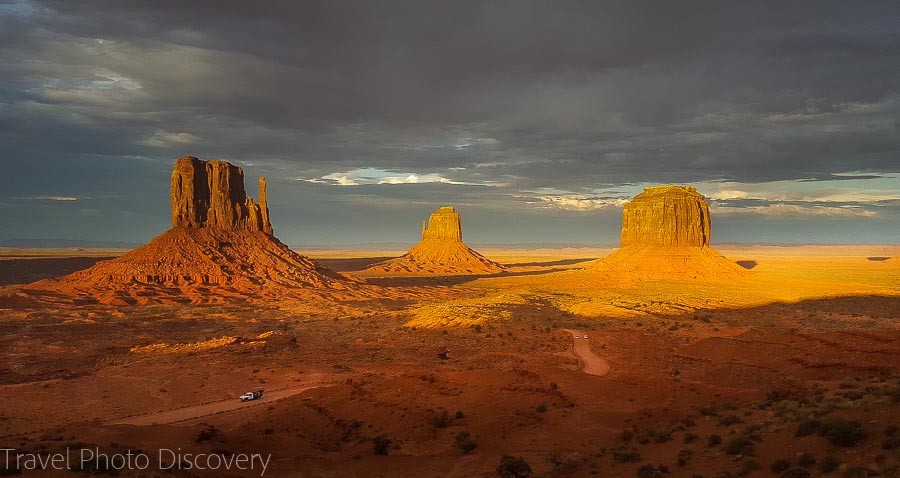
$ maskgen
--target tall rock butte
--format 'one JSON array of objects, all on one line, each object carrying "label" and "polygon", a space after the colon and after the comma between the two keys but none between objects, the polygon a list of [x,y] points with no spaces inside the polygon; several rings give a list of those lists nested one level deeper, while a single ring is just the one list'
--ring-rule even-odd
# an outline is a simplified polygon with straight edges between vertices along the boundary
[{"label": "tall rock butte", "polygon": [[256,204],[245,192],[243,170],[225,161],[206,161],[186,155],[175,162],[170,187],[172,228],[142,246],[114,259],[99,262],[90,268],[64,277],[36,282],[26,287],[33,290],[50,290],[84,296],[103,303],[133,303],[172,300],[198,302],[221,301],[233,296],[242,300],[252,297],[290,296],[293,290],[315,288],[344,289],[354,288],[361,282],[331,270],[291,250],[274,236],[266,200],[266,185],[264,177],[259,180],[260,203]]},{"label": "tall rock butte", "polygon": [[507,268],[490,260],[467,246],[462,240],[461,216],[453,206],[445,206],[436,210],[427,221],[423,221],[421,242],[412,248],[403,256],[373,265],[364,272],[373,275],[385,274],[390,275],[447,275],[492,274],[502,272]]},{"label": "tall rock butte", "polygon": [[724,257],[710,247],[711,225],[709,208],[705,198],[692,187],[667,185],[647,188],[624,206],[621,233],[620,249],[609,256],[595,262],[590,266],[591,270],[609,274],[611,278],[626,280],[680,279],[726,279],[739,277],[749,274],[747,270]]},{"label": "tall rock butte", "polygon": [[259,178],[259,188],[260,204],[255,204],[252,198],[247,197],[244,187],[244,175],[242,169],[227,162],[218,160],[204,161],[192,156],[186,156],[177,160],[171,177],[170,194],[172,206],[172,227],[217,227],[273,233],[266,201],[266,184],[264,176]]}]

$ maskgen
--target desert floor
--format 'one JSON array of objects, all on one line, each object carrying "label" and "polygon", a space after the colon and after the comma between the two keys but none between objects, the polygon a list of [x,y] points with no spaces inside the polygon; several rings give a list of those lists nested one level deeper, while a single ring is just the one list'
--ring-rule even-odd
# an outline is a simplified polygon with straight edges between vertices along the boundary
[{"label": "desert floor", "polygon": [[[464,477],[494,476],[503,454],[524,458],[537,476],[779,476],[787,469],[806,469],[811,476],[898,476],[900,458],[900,275],[899,246],[720,246],[716,249],[751,272],[740,280],[637,281],[596,275],[584,268],[611,249],[480,250],[485,256],[511,267],[508,273],[487,277],[364,277],[373,285],[364,297],[317,293],[309,300],[180,304],[108,305],[34,301],[15,284],[66,274],[122,252],[110,250],[0,250],[0,310],[0,447],[42,453],[92,446],[108,453],[180,448],[186,453],[272,453],[265,477],[429,476]],[[352,273],[403,251],[317,251],[309,256],[340,272]],[[158,472],[162,476],[259,476],[259,472],[185,470]],[[261,401],[241,403],[236,396],[257,387],[267,390]],[[118,476],[154,476],[155,472],[121,472]],[[385,455],[375,453],[373,443],[386,442]]]}]

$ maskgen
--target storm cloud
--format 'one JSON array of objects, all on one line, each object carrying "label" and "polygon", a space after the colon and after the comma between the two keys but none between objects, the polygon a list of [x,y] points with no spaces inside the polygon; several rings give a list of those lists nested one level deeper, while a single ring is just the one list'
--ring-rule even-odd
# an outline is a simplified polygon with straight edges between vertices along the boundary
[{"label": "storm cloud", "polygon": [[458,204],[474,241],[615,243],[621,202],[651,183],[692,183],[713,200],[717,240],[793,241],[822,235],[823,241],[898,242],[900,227],[900,6],[895,2],[685,2],[389,1],[255,2],[115,0],[0,0],[0,162],[7,173],[0,177],[0,207],[6,223],[1,237],[65,237],[142,241],[167,227],[167,176],[173,160],[186,153],[243,164],[249,176],[268,175],[275,230],[290,243],[373,242],[416,239],[418,221],[442,203]]}]

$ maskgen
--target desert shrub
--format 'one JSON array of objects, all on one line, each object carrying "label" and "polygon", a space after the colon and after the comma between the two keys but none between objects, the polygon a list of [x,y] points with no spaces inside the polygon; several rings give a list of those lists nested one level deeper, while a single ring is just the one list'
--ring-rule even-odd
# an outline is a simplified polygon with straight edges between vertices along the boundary
[{"label": "desert shrub", "polygon": [[481,333],[483,330],[482,326],[479,324],[475,324],[473,327],[473,331],[476,333]]},{"label": "desert shrub", "polygon": [[770,470],[775,473],[779,473],[787,470],[791,466],[791,462],[786,459],[781,459],[776,461],[770,466]]},{"label": "desert shrub", "polygon": [[754,451],[754,446],[751,439],[745,435],[736,435],[729,439],[724,448],[724,451],[729,454],[735,455],[739,454],[746,455],[752,455]]},{"label": "desert shrub", "polygon": [[207,441],[213,440],[221,437],[221,433],[218,429],[213,426],[208,426],[200,431],[195,437],[194,441],[197,443],[201,443]]},{"label": "desert shrub", "polygon": [[613,460],[618,463],[634,463],[640,461],[641,457],[640,453],[636,449],[632,448],[622,448],[613,451]]},{"label": "desert shrub", "polygon": [[682,467],[686,466],[689,461],[693,455],[693,451],[689,449],[682,449],[679,453],[677,460],[677,464]]},{"label": "desert shrub", "polygon": [[705,406],[698,409],[699,413],[704,416],[715,416],[718,414],[716,405],[707,405],[709,406]]},{"label": "desert shrub", "polygon": [[548,411],[548,406],[545,404],[547,403],[541,403],[536,407],[536,411],[540,413],[544,413]]},{"label": "desert shrub", "polygon": [[820,426],[820,421],[812,419],[807,420],[801,421],[798,425],[795,435],[797,437],[802,437],[810,435],[814,433],[818,430]]},{"label": "desert shrub", "polygon": [[815,457],[808,453],[804,453],[800,455],[798,461],[798,465],[804,468],[810,468],[815,465],[817,461]]},{"label": "desert shrub", "polygon": [[515,457],[508,455],[504,455],[501,459],[499,464],[496,469],[498,475],[503,478],[526,478],[531,476],[532,470],[529,464],[521,457]]},{"label": "desert shrub", "polygon": [[824,457],[818,467],[820,472],[824,474],[830,473],[836,470],[840,467],[841,463],[838,459],[832,456]]},{"label": "desert shrub", "polygon": [[683,442],[687,444],[696,442],[699,438],[697,434],[690,432],[685,433],[685,434],[683,438]]},{"label": "desert shrub", "polygon": [[469,454],[477,448],[477,444],[473,438],[472,440],[470,433],[466,431],[463,431],[458,434],[455,439],[454,446],[465,454]]},{"label": "desert shrub", "polygon": [[801,468],[794,468],[786,471],[780,474],[778,478],[810,478],[811,474],[808,471]]},{"label": "desert shrub", "polygon": [[856,445],[863,441],[866,437],[866,433],[861,424],[857,421],[852,421],[837,419],[822,423],[819,428],[819,433],[827,439],[833,445],[844,447],[848,447]]},{"label": "desert shrub", "polygon": [[721,444],[722,440],[721,436],[720,436],[716,434],[713,434],[708,437],[708,446],[711,447]]},{"label": "desert shrub", "polygon": [[659,430],[654,431],[653,438],[656,443],[663,443],[667,442],[671,440],[672,430],[667,428],[657,429]]},{"label": "desert shrub", "polygon": [[732,414],[721,415],[718,422],[722,426],[729,426],[737,424],[744,423],[742,419],[736,415]]},{"label": "desert shrub", "polygon": [[449,414],[446,410],[442,410],[442,411],[433,417],[432,416],[431,422],[432,426],[436,428],[446,428],[453,421]]},{"label": "desert shrub", "polygon": [[373,440],[373,452],[377,455],[388,455],[392,440],[384,435],[377,435]]},{"label": "desert shrub", "polygon": [[658,467],[654,467],[651,463],[647,463],[640,466],[637,470],[637,474],[638,478],[662,478],[668,471],[668,467],[661,465]]},{"label": "desert shrub", "polygon": [[740,469],[738,473],[741,476],[745,476],[761,468],[761,465],[753,457],[747,457],[742,460]]},{"label": "desert shrub", "polygon": [[554,475],[567,475],[576,471],[584,461],[584,459],[580,454],[576,453],[566,455],[562,455],[557,452],[552,452],[547,458],[553,469]]},{"label": "desert shrub", "polygon": [[464,418],[464,414],[461,410],[457,410],[454,415],[456,419],[460,419]]},{"label": "desert shrub", "polygon": [[862,399],[865,395],[866,394],[861,391],[852,390],[843,393],[844,398],[848,399],[849,400],[854,401]]},{"label": "desert shrub", "polygon": [[634,436],[634,434],[633,430],[632,430],[627,429],[622,431],[621,436],[621,440],[626,443],[627,443],[633,440]]}]

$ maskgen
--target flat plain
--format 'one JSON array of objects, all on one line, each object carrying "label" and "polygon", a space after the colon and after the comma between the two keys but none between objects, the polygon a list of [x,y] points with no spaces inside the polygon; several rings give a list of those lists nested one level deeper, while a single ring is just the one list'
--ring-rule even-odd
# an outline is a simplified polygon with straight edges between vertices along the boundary
[{"label": "flat plain", "polygon": [[[770,246],[718,245],[717,250],[749,272],[738,279],[637,280],[592,272],[590,264],[613,249],[479,249],[482,254],[508,268],[499,275],[430,277],[361,275],[370,283],[364,295],[321,291],[307,299],[128,304],[35,301],[21,283],[69,273],[122,250],[3,250],[0,262],[0,322],[0,446],[22,450],[61,450],[75,443],[112,452],[178,447],[194,453],[273,453],[267,476],[494,476],[503,454],[524,458],[537,476],[639,476],[640,471],[671,476],[779,476],[773,469],[805,469],[813,475],[841,476],[858,469],[897,474],[900,407],[900,265],[885,258],[900,256],[900,246]],[[317,251],[306,255],[339,272],[354,274],[401,251]],[[266,389],[264,401],[241,403],[236,396],[254,388]],[[585,350],[603,360],[609,369],[595,374],[597,363],[586,363]],[[221,476],[192,469],[171,476]]]}]

